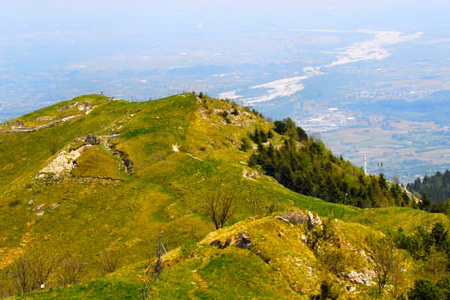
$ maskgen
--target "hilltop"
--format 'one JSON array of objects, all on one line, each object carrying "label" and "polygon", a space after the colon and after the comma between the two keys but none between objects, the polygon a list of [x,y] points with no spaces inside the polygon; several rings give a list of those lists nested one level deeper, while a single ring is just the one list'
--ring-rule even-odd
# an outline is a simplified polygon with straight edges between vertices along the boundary
[{"label": "hilltop", "polygon": [[[170,299],[175,297],[210,298],[250,297],[267,298],[303,298],[319,294],[321,285],[325,282],[339,294],[359,297],[372,295],[376,280],[372,273],[373,263],[368,254],[375,248],[370,242],[400,229],[406,236],[415,234],[419,225],[430,230],[437,221],[449,228],[446,215],[429,213],[405,207],[360,208],[329,202],[296,193],[284,187],[258,167],[248,163],[252,155],[259,151],[256,143],[244,152],[241,143],[257,130],[267,132],[275,127],[258,114],[229,102],[188,93],[153,101],[135,103],[98,95],[86,95],[39,110],[0,125],[0,247],[1,293],[8,295],[16,289],[6,274],[26,257],[60,257],[45,285],[55,288],[62,285],[60,274],[68,268],[60,261],[71,261],[84,270],[76,280],[81,282],[65,288],[29,294],[29,297],[52,298],[139,298],[149,262],[154,260],[156,246],[160,240],[169,252],[163,256],[163,270],[159,282],[152,285],[149,292],[153,297]],[[236,211],[221,230],[216,229],[205,211],[205,204],[214,191],[232,194]],[[445,277],[446,271],[434,274],[422,270],[406,250],[396,250],[406,266],[405,278],[398,291],[404,293],[412,286],[414,279],[423,277],[436,281]],[[335,269],[328,269],[325,254],[336,255],[351,264]],[[284,140],[283,135],[273,132],[272,143],[281,147]],[[248,249],[236,246],[243,236],[252,241]],[[317,222],[313,226],[307,221],[310,214]],[[298,222],[289,219],[292,214],[303,220]],[[333,228],[333,234],[329,235],[324,224]]]}]

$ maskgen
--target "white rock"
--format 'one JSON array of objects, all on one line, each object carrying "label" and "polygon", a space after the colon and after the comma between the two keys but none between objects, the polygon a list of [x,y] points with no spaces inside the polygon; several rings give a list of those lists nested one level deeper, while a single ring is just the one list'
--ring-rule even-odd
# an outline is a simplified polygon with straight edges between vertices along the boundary
[{"label": "white rock", "polygon": [[73,161],[77,159],[82,153],[86,149],[92,145],[86,145],[81,147],[74,151],[68,152],[64,150],[59,153],[58,156],[39,172],[38,178],[43,179],[49,175],[53,175],[56,179],[71,171],[74,167]]}]

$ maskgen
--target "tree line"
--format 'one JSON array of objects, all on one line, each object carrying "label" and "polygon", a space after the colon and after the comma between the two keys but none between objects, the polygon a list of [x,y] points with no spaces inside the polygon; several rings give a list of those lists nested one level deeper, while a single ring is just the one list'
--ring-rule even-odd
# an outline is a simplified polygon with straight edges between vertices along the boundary
[{"label": "tree line", "polygon": [[[257,128],[249,135],[249,139],[257,145],[257,151],[249,157],[249,166],[254,167],[259,166],[269,175],[275,178],[279,183],[292,190],[299,193],[320,198],[326,201],[351,205],[359,207],[375,207],[395,205],[400,206],[410,206],[410,198],[404,189],[396,183],[388,181],[381,173],[379,176],[365,175],[363,171],[341,157],[337,157],[319,140],[308,136],[302,128],[297,126],[289,117],[280,121],[275,121],[273,130],[282,136],[282,145],[274,145],[272,129],[267,132]],[[240,149],[246,151],[251,148],[250,141],[244,139]]]},{"label": "tree line", "polygon": [[426,193],[432,202],[442,204],[446,202],[450,197],[450,171],[448,169],[443,173],[437,171],[434,175],[428,176],[427,175],[422,179],[418,178],[413,182],[407,184],[407,188],[412,192],[418,195]]}]

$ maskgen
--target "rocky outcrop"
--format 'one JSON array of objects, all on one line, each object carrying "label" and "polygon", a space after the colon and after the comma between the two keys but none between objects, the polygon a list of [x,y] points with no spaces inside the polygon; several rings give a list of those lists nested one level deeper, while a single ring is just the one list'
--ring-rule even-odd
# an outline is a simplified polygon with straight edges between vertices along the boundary
[{"label": "rocky outcrop", "polygon": [[101,140],[95,136],[91,134],[88,134],[84,141],[85,142],[88,144],[93,145],[98,145],[100,144]]},{"label": "rocky outcrop", "polygon": [[246,232],[245,231],[240,233],[239,234],[236,240],[236,246],[243,249],[249,249],[251,245],[252,240],[248,237]]},{"label": "rocky outcrop", "polygon": [[369,270],[365,270],[365,273],[359,273],[353,270],[346,274],[348,278],[352,283],[359,284],[363,284],[367,286],[369,286],[373,284],[373,279],[374,279],[376,275],[373,271]]},{"label": "rocky outcrop", "polygon": [[114,155],[118,155],[121,159],[125,166],[126,170],[126,172],[130,175],[134,174],[134,162],[129,159],[129,155],[124,151],[117,149],[117,144],[110,144],[109,147]]},{"label": "rocky outcrop", "polygon": [[317,226],[322,225],[322,221],[320,217],[315,213],[313,213],[309,211],[308,213],[307,220],[308,228],[311,229],[315,228]]},{"label": "rocky outcrop", "polygon": [[73,151],[69,151],[63,150],[45,167],[40,171],[37,177],[41,179],[50,178],[59,178],[68,173],[76,166],[76,159],[91,145],[85,145]]}]

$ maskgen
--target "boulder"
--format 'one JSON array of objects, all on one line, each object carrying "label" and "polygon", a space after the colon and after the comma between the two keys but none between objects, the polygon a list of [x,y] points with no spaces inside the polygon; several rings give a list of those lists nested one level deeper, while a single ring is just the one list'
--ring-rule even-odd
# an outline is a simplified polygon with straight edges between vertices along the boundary
[{"label": "boulder", "polygon": [[240,233],[239,232],[238,238],[237,236],[236,243],[237,247],[244,249],[249,249],[251,245],[252,240],[248,237],[245,231]]}]

